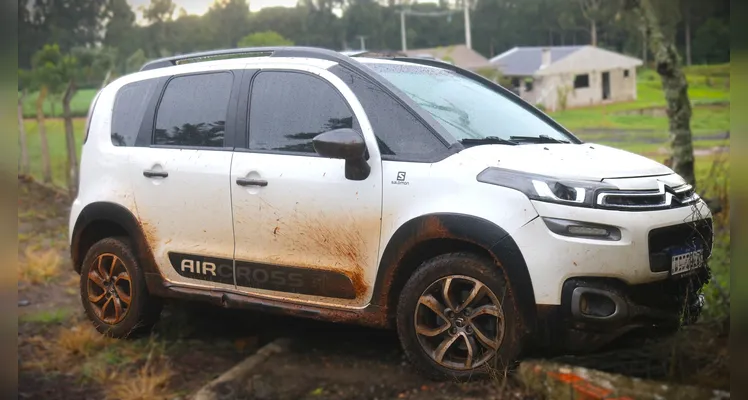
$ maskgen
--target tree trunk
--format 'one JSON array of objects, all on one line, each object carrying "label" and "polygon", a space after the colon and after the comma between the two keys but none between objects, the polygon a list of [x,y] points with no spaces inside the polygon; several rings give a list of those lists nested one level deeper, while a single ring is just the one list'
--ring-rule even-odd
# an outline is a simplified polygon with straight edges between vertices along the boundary
[{"label": "tree trunk", "polygon": [[52,178],[48,143],[45,124],[45,120],[43,108],[43,104],[47,94],[48,90],[46,86],[42,86],[39,92],[36,104],[37,123],[40,140],[42,164],[43,181],[46,183],[52,183]]},{"label": "tree trunk", "polygon": [[648,39],[647,36],[646,29],[642,29],[642,37],[643,41],[642,46],[642,50],[643,64],[646,68],[648,61],[648,47],[647,43]]},{"label": "tree trunk", "polygon": [[669,123],[672,168],[689,183],[695,186],[694,159],[690,121],[692,114],[691,104],[688,95],[688,86],[686,78],[681,67],[679,57],[673,40],[665,37],[657,16],[650,0],[639,0],[637,10],[641,19],[642,27],[646,30],[657,71],[660,76],[667,104],[667,111]]},{"label": "tree trunk", "polygon": [[598,42],[597,41],[597,29],[596,22],[593,18],[590,23],[591,23],[590,28],[591,41],[591,45],[597,47]]},{"label": "tree trunk", "polygon": [[101,89],[103,89],[107,84],[111,76],[112,71],[110,68],[105,75],[101,85]]},{"label": "tree trunk", "polygon": [[690,7],[687,0],[683,2],[685,8],[684,13],[684,25],[685,45],[686,61],[686,65],[690,66],[692,64],[691,55],[691,35],[690,28],[691,30],[690,21]]},{"label": "tree trunk", "polygon": [[64,120],[67,154],[67,185],[71,198],[75,198],[78,180],[78,167],[76,146],[73,125],[70,103],[74,94],[77,90],[74,82],[70,81],[66,89],[62,100]]},{"label": "tree trunk", "polygon": [[23,116],[23,101],[27,92],[24,90],[18,100],[18,116],[19,132],[20,158],[19,175],[26,177],[29,173],[29,160],[26,134]]}]

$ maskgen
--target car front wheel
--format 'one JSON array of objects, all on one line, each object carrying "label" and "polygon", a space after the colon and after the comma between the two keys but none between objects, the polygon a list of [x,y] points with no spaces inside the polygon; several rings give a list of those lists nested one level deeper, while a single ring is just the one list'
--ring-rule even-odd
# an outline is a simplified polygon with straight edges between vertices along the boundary
[{"label": "car front wheel", "polygon": [[411,277],[401,293],[397,311],[397,329],[404,351],[413,364],[425,374],[435,379],[455,378],[461,380],[488,373],[492,368],[502,372],[516,359],[520,349],[519,332],[514,300],[499,266],[487,259],[470,253],[453,253],[436,257],[424,263]]}]

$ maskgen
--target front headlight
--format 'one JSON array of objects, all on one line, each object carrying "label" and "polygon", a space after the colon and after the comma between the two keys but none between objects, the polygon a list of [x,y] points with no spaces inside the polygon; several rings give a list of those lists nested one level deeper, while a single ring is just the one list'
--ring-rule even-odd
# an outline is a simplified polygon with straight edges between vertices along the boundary
[{"label": "front headlight", "polygon": [[529,199],[581,207],[593,207],[595,191],[602,189],[614,190],[618,187],[597,181],[587,181],[562,179],[541,175],[493,167],[488,167],[477,176],[478,181],[514,189],[523,192]]}]

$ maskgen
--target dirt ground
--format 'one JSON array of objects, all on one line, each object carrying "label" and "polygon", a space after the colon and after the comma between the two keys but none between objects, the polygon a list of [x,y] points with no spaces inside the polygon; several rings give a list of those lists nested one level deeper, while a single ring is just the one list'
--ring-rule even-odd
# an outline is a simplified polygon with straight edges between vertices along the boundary
[{"label": "dirt ground", "polygon": [[[462,384],[451,382],[439,383],[426,379],[413,370],[400,349],[395,332],[241,311],[226,310],[199,304],[180,302],[167,302],[160,321],[150,337],[126,340],[103,339],[94,331],[83,314],[78,291],[78,277],[70,265],[67,243],[68,200],[65,196],[32,183],[19,181],[18,219],[19,265],[29,265],[35,259],[50,260],[57,256],[58,268],[39,282],[32,283],[19,272],[18,309],[19,399],[88,399],[145,398],[186,399],[198,389],[254,352],[259,347],[279,337],[291,338],[291,350],[272,358],[260,367],[250,380],[222,387],[224,399],[279,399],[533,399],[512,379],[505,388],[500,381],[490,379]],[[647,378],[660,379],[677,374],[675,381],[696,383],[715,388],[729,388],[727,337],[715,335],[711,327],[697,326],[665,345],[654,344],[587,357],[564,357],[563,362]],[[138,397],[129,392],[138,391],[151,394]]]},{"label": "dirt ground", "polygon": [[289,319],[282,324],[283,330],[282,335],[291,339],[291,347],[285,352],[272,357],[253,372],[253,376],[247,381],[224,386],[219,392],[227,398],[249,400],[330,399],[334,400],[373,399],[533,399],[513,382],[504,388],[499,380],[485,379],[464,383],[432,381],[418,374],[404,357],[395,332],[296,319]]}]

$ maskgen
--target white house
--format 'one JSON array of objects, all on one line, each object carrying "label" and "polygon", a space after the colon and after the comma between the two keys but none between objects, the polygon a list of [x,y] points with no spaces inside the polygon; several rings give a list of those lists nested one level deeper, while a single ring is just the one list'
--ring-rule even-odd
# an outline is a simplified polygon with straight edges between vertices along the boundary
[{"label": "white house", "polygon": [[532,47],[516,47],[491,59],[490,63],[501,71],[503,75],[512,78],[512,84],[521,97],[532,104],[541,105],[547,110],[553,111],[565,108],[578,107],[615,102],[635,100],[637,95],[636,88],[636,67],[641,66],[643,62],[639,59],[589,45],[580,46]]}]

